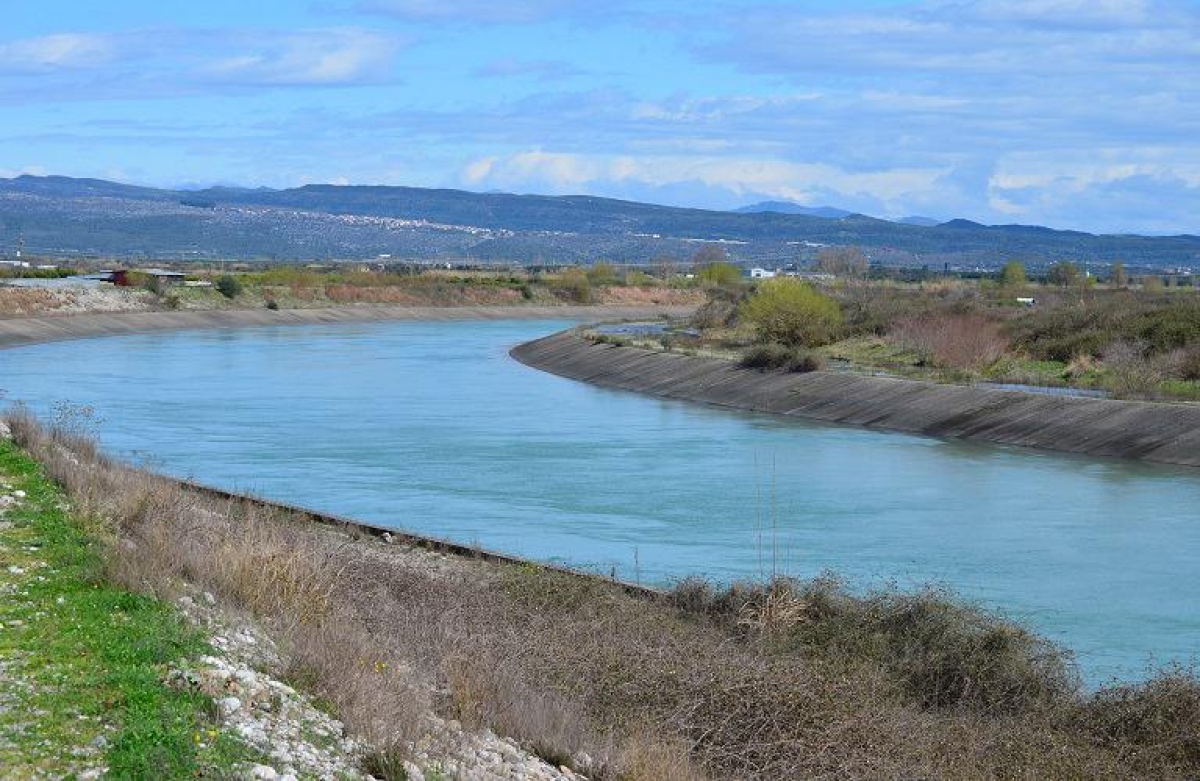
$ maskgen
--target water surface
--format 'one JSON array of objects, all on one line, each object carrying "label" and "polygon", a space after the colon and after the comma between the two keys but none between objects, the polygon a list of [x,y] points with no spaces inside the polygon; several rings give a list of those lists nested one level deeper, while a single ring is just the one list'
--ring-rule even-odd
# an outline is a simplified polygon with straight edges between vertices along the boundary
[{"label": "water surface", "polygon": [[1149,662],[1192,661],[1200,639],[1200,476],[1194,471],[811,424],[603,390],[526,368],[506,357],[510,346],[567,325],[555,322],[494,322],[341,324],[153,334],[50,344],[0,351],[0,389],[48,414],[59,400],[95,407],[105,447],[176,475],[363,519],[658,584],[693,572],[724,580],[779,571],[807,577],[831,569],[860,585],[938,583],[997,607],[1074,649],[1090,681],[1139,678]]}]

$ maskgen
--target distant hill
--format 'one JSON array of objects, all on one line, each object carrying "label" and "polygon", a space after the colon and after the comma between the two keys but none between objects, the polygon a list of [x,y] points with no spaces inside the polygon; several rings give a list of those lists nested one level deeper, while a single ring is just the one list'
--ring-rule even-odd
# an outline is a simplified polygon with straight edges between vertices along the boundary
[{"label": "distant hill", "polygon": [[642,262],[664,257],[686,261],[703,242],[720,242],[734,260],[765,265],[808,260],[824,245],[858,245],[877,263],[922,266],[992,266],[1016,257],[1036,265],[1065,258],[1087,263],[1108,263],[1118,258],[1130,266],[1200,266],[1200,237],[1101,236],[1034,226],[987,226],[960,219],[937,225],[902,224],[850,213],[834,218],[770,210],[735,212],[680,208],[586,196],[558,197],[403,187],[313,185],[283,190],[222,187],[182,190],[146,188],[92,179],[24,176],[0,180],[0,254],[9,253],[21,233],[30,252],[57,255],[178,258],[366,259],[388,254],[396,259],[539,263],[608,261]]},{"label": "distant hill", "polygon": [[932,227],[941,224],[942,221],[927,217],[917,215],[913,215],[902,218],[896,221],[902,224],[928,227]]},{"label": "distant hill", "polygon": [[829,219],[840,219],[854,215],[854,212],[828,206],[816,207],[808,207],[788,201],[765,201],[734,209],[738,213],[760,213],[767,212],[783,214],[797,214]]}]

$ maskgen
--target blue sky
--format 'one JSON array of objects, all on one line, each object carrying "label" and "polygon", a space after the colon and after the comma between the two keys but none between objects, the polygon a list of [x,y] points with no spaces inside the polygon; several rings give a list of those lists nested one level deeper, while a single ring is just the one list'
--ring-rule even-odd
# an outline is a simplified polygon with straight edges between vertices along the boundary
[{"label": "blue sky", "polygon": [[1103,232],[1200,233],[1200,3],[1174,0],[1048,0],[783,2],[511,0],[208,0],[194,4],[141,0],[23,0],[6,9],[0,36],[0,176],[29,172],[99,177],[158,186],[225,184],[282,187],[314,182],[397,184],[560,194],[584,193],[723,209],[770,198],[839,206],[881,216],[965,217],[989,223],[1035,223]]}]

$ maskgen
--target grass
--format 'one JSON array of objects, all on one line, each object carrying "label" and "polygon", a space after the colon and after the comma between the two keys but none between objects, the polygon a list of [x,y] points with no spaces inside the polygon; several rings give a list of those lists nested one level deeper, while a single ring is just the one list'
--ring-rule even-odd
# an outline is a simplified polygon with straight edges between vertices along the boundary
[{"label": "grass", "polygon": [[0,733],[0,765],[16,776],[67,776],[85,766],[105,766],[115,778],[189,778],[204,774],[219,775],[251,756],[241,744],[217,730],[208,698],[170,689],[162,682],[170,663],[211,652],[200,635],[183,624],[171,605],[106,584],[101,552],[72,521],[60,490],[49,482],[34,462],[8,442],[0,441],[0,475],[11,491],[25,491],[26,499],[3,516],[8,527],[0,531],[0,579],[7,594],[0,604],[0,656],[5,668],[0,680]]}]

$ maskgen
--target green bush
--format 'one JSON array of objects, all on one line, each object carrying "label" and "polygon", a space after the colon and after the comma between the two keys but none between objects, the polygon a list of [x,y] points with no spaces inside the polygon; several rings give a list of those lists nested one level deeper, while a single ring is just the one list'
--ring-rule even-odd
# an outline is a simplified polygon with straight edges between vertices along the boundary
[{"label": "green bush", "polygon": [[741,283],[743,277],[741,269],[734,265],[726,262],[715,262],[700,266],[696,271],[696,277],[702,284],[714,286],[733,286]]},{"label": "green bush", "polygon": [[776,342],[784,345],[814,347],[827,344],[835,339],[842,325],[842,313],[837,303],[805,283],[793,278],[784,277],[766,280],[739,308],[739,315],[755,328],[759,340],[765,343]]},{"label": "green bush", "polygon": [[243,287],[241,283],[236,277],[227,274],[218,278],[215,284],[216,290],[222,295],[228,299],[232,299],[241,294]]},{"label": "green bush", "polygon": [[563,271],[556,278],[553,284],[555,290],[573,302],[583,304],[590,303],[592,299],[591,282],[586,272],[579,268],[571,268]]},{"label": "green bush", "polygon": [[1022,288],[1026,283],[1026,273],[1025,266],[1018,261],[1010,261],[1003,266],[999,274],[998,281],[1001,286],[1010,289]]}]

